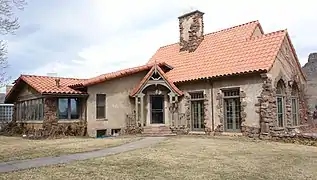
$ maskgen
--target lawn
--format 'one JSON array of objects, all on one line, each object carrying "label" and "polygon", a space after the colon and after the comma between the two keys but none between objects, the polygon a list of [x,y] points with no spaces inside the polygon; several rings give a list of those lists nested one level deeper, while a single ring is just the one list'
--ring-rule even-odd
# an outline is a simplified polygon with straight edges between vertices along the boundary
[{"label": "lawn", "polygon": [[8,173],[0,174],[0,179],[66,179],[102,179],[183,179],[236,179],[279,179],[283,180],[288,179],[316,179],[317,175],[317,147],[292,144],[287,144],[275,142],[256,141],[245,139],[221,137],[206,138],[200,137],[172,137],[155,146],[106,157],[74,162],[69,164],[57,165]]},{"label": "lawn", "polygon": [[136,140],[141,138],[134,137],[118,138],[106,138],[102,139],[84,138],[76,138],[74,137],[70,138],[58,139],[36,140],[29,140],[18,137],[12,137],[0,136],[0,162],[16,160],[27,159],[41,157],[52,156],[56,156],[73,153],[91,151],[109,147],[115,146]]}]

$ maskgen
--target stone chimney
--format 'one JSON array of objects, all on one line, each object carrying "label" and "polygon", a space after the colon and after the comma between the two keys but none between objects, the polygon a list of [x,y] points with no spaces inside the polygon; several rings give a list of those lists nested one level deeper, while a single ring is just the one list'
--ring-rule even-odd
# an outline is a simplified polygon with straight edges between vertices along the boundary
[{"label": "stone chimney", "polygon": [[180,37],[180,43],[179,41],[180,47],[180,51],[185,51],[192,52],[196,50],[204,38],[204,30],[203,17],[204,13],[200,11],[196,10],[196,11],[191,12],[178,17],[179,21]]}]

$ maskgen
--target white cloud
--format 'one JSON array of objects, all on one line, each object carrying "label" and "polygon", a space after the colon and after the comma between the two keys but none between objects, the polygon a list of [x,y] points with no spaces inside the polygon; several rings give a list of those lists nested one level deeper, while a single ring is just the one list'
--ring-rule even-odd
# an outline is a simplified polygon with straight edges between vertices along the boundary
[{"label": "white cloud", "polygon": [[[45,28],[53,32],[58,32],[68,34],[73,33],[81,37],[89,42],[88,44],[83,44],[81,50],[73,55],[78,57],[71,60],[62,56],[57,59],[53,59],[47,64],[42,67],[25,71],[34,74],[45,74],[48,72],[56,72],[60,75],[86,78],[104,73],[142,64],[146,62],[160,46],[176,42],[178,41],[178,21],[177,16],[189,11],[191,9],[198,9],[204,12],[205,32],[206,33],[255,20],[259,19],[265,32],[274,31],[287,28],[290,33],[295,48],[302,49],[314,47],[317,52],[317,38],[314,31],[317,27],[317,17],[314,9],[317,5],[317,1],[278,1],[274,0],[260,1],[239,1],[233,0],[211,1],[200,0],[166,1],[151,1],[145,0],[131,1],[127,0],[107,1],[97,1],[81,2],[48,11],[46,15],[39,17]],[[298,52],[301,63],[304,64],[307,60],[307,52]]]}]

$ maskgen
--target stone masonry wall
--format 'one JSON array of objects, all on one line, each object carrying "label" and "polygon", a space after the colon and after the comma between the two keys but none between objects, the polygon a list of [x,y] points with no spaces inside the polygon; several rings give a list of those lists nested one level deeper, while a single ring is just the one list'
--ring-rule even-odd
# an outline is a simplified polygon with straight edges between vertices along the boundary
[{"label": "stone masonry wall", "polygon": [[[298,131],[297,127],[294,127],[292,120],[291,93],[291,89],[290,85],[285,83],[285,94],[284,98],[285,100],[285,111],[284,127],[277,127],[277,116],[276,93],[276,88],[278,80],[274,80],[274,86],[272,83],[272,79],[264,75],[264,82],[262,86],[263,90],[261,94],[258,98],[258,103],[254,106],[256,106],[256,111],[260,116],[260,138],[267,139],[271,139],[277,137],[289,137],[290,135],[295,136],[294,133]],[[300,119],[299,120],[299,124],[301,125],[305,124],[307,120],[305,114],[306,114],[305,103],[302,95],[303,93],[300,87],[299,89],[299,115]],[[285,82],[296,82],[296,80],[291,80],[289,81],[282,76],[278,76],[278,79],[282,79]]]}]

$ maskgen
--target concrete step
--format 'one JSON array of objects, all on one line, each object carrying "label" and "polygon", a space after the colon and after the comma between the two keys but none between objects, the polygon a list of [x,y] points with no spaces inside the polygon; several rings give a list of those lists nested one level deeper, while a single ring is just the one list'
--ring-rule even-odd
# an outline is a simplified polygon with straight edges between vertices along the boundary
[{"label": "concrete step", "polygon": [[170,129],[169,126],[148,126],[144,127],[142,134],[144,135],[151,136],[160,136],[165,135],[163,136],[170,135],[174,135]]}]

